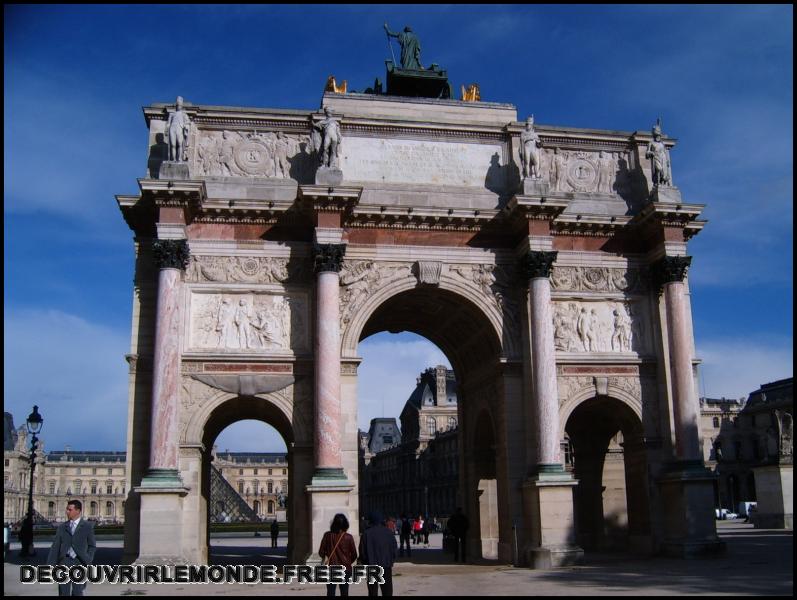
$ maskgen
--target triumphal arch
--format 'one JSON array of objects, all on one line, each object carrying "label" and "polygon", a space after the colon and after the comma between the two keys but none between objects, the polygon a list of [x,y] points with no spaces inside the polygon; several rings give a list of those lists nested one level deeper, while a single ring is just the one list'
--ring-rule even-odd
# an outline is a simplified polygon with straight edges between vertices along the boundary
[{"label": "triumphal arch", "polygon": [[[124,217],[135,235],[135,286],[130,374],[128,447],[130,487],[125,548],[127,560],[200,563],[208,560],[209,476],[213,440],[225,426],[242,419],[258,419],[273,425],[287,441],[290,478],[287,503],[291,562],[311,560],[335,512],[347,513],[355,536],[359,534],[357,471],[358,341],[377,332],[414,331],[435,343],[449,356],[459,387],[459,502],[470,520],[468,553],[541,568],[578,562],[585,548],[603,548],[617,542],[638,551],[690,556],[721,550],[714,526],[712,477],[702,466],[698,432],[695,357],[687,276],[689,239],[702,229],[701,206],[683,199],[673,181],[669,155],[676,141],[664,135],[660,124],[631,133],[538,124],[509,104],[449,99],[447,94],[342,93],[335,87],[324,93],[319,111],[205,106],[181,101],[144,108],[150,138],[147,170],[138,195],[116,197]],[[388,83],[412,91],[412,74],[392,66]],[[435,89],[445,71],[422,72],[424,89]]]}]

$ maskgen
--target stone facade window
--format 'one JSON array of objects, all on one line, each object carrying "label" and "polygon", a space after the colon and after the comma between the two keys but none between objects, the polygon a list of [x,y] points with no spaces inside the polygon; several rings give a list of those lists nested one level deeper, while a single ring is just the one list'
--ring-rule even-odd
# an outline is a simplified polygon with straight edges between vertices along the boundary
[{"label": "stone facade window", "polygon": [[714,417],[713,420],[713,427],[715,428],[719,428],[720,426],[720,420],[718,417]]},{"label": "stone facade window", "polygon": [[273,514],[274,512],[274,505],[275,507],[274,501],[270,500],[268,502],[268,514]]},{"label": "stone facade window", "polygon": [[433,417],[428,417],[427,421],[429,434],[434,435],[435,434],[437,430],[436,419]]},{"label": "stone facade window", "polygon": [[90,504],[90,515],[93,516],[97,516],[98,511],[98,507],[97,502],[93,501]]},{"label": "stone facade window", "polygon": [[111,494],[113,493],[113,482],[109,481],[107,482],[106,483],[106,493],[110,495]]},{"label": "stone facade window", "polygon": [[107,517],[110,517],[114,515],[114,507],[113,502],[109,501],[107,502],[106,503],[106,511],[105,513]]},{"label": "stone facade window", "polygon": [[238,492],[239,494],[243,494],[244,492],[244,483],[243,481],[239,481],[238,484]]},{"label": "stone facade window", "polygon": [[55,494],[55,488],[56,484],[55,481],[51,481],[48,484],[48,488],[50,496]]},{"label": "stone facade window", "polygon": [[272,475],[272,470],[270,467],[268,470],[268,475]]},{"label": "stone facade window", "polygon": [[91,493],[92,494],[96,494],[98,485],[97,481],[91,481],[90,485]]},{"label": "stone facade window", "polygon": [[268,481],[267,484],[267,493],[271,494],[272,492],[273,494],[273,481]]},{"label": "stone facade window", "polygon": [[54,517],[55,515],[55,502],[49,502],[48,504],[48,508],[47,513],[48,517]]}]

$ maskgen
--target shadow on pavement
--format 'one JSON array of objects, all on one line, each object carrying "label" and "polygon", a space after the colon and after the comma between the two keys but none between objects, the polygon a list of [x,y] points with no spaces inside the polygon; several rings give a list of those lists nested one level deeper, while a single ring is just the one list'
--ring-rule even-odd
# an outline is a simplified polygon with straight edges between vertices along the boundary
[{"label": "shadow on pavement", "polygon": [[584,565],[536,573],[536,579],[554,583],[565,583],[573,588],[573,595],[588,594],[590,589],[600,588],[604,592],[627,592],[644,587],[677,589],[682,593],[711,594],[793,595],[793,532],[749,529],[745,530],[718,531],[721,539],[734,538],[727,546],[727,555],[718,558],[682,559],[657,557],[653,559],[636,557],[628,554],[586,554]]},{"label": "shadow on pavement", "polygon": [[243,564],[261,566],[262,565],[275,565],[279,568],[283,567],[287,561],[287,551],[286,547],[271,548],[254,547],[250,546],[211,545],[209,552],[209,563],[212,565],[241,565]]}]

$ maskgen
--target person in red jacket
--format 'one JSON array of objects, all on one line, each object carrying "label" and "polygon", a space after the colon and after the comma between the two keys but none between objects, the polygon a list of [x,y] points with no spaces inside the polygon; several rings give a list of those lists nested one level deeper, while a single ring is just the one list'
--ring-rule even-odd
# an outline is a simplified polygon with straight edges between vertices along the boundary
[{"label": "person in red jacket", "polygon": [[[324,561],[324,565],[341,565],[345,568],[347,580],[352,574],[352,566],[358,556],[353,537],[348,533],[349,523],[345,515],[339,513],[335,515],[331,523],[330,530],[323,535],[319,550],[319,554]],[[341,597],[348,596],[348,583],[339,585]],[[336,584],[327,584],[327,596],[334,597]]]}]

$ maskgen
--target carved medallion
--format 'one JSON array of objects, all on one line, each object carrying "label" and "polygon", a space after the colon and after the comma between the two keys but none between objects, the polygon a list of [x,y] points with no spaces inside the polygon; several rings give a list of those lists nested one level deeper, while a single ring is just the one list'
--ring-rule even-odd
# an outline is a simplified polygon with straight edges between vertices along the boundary
[{"label": "carved medallion", "polygon": [[598,173],[598,165],[592,160],[588,159],[586,153],[580,153],[571,156],[567,166],[567,181],[576,192],[590,192],[595,191],[597,183]]},{"label": "carved medallion", "polygon": [[257,141],[249,140],[239,145],[235,148],[234,155],[235,162],[239,168],[246,173],[252,175],[267,172],[272,160],[271,153],[266,145]]}]

